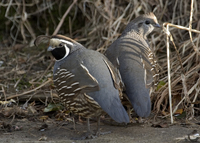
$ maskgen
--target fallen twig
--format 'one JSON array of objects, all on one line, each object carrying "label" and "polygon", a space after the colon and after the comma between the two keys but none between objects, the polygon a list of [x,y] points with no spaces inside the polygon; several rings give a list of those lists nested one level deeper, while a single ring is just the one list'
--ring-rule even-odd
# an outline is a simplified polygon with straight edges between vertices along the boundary
[{"label": "fallen twig", "polygon": [[52,82],[52,79],[49,78],[46,82],[35,88],[31,90],[24,92],[23,93],[10,96],[7,97],[7,99],[10,99],[15,98],[20,96],[25,95],[29,93],[33,92],[39,89],[49,83]]}]

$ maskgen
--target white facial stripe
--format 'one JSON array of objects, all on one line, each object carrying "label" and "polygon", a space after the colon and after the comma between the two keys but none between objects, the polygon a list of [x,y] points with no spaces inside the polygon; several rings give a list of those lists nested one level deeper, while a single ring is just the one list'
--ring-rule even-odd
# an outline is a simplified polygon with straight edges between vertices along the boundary
[{"label": "white facial stripe", "polygon": [[65,46],[66,54],[64,57],[67,57],[70,51],[70,49],[66,46],[68,45],[63,45]]},{"label": "white facial stripe", "polygon": [[58,40],[62,42],[70,45],[73,46],[73,43],[66,40],[60,39]]}]

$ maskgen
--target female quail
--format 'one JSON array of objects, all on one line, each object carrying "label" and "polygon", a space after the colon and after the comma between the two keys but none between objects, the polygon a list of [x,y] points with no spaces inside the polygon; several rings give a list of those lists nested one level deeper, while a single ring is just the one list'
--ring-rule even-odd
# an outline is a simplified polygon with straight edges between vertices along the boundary
[{"label": "female quail", "polygon": [[129,23],[118,39],[111,44],[111,45],[107,50],[105,54],[108,58],[113,64],[114,66],[118,67],[123,81],[125,86],[125,91],[136,113],[141,117],[146,117],[150,115],[151,109],[151,103],[149,93],[149,89],[146,87],[152,84],[158,77],[158,71],[155,59],[151,49],[148,44],[147,37],[154,29],[154,27],[160,27],[157,21],[157,19],[153,13],[149,13],[138,17]]},{"label": "female quail", "polygon": [[[99,120],[101,115],[106,112],[109,116],[117,122],[122,123],[129,123],[129,118],[124,108],[121,103],[120,98],[122,82],[121,83],[120,77],[113,65],[108,60],[105,56],[96,51],[91,50],[87,49],[83,46],[77,42],[67,37],[60,35],[56,35],[50,37],[44,36],[40,36],[35,40],[35,45],[37,45],[44,39],[49,39],[49,44],[48,51],[50,51],[56,60],[54,67],[53,75],[54,83],[56,87],[58,94],[62,101],[68,109],[74,113],[83,117],[87,118],[88,133],[91,133],[90,128],[89,122],[89,118],[94,117],[98,117],[98,130],[99,128]],[[88,134],[88,137],[91,137],[91,134]]]}]

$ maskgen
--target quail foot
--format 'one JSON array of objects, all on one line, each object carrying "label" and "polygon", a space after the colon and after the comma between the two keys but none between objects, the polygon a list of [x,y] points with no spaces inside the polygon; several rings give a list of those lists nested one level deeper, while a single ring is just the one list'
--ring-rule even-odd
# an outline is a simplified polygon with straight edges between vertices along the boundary
[{"label": "quail foot", "polygon": [[[100,116],[106,113],[115,121],[121,123],[129,123],[129,118],[127,113],[120,101],[120,95],[122,95],[122,89],[123,84],[120,78],[120,74],[118,72],[107,58],[103,55],[96,51],[87,49],[83,46],[77,42],[69,38],[62,35],[55,35],[53,36],[39,36],[35,41],[36,46],[44,40],[48,40],[49,44],[48,51],[50,51],[56,60],[54,67],[53,74],[53,79],[59,96],[61,100],[68,109],[72,112],[80,116],[87,118],[87,134],[79,139],[92,138],[96,136],[96,135],[100,134],[99,127],[100,120]],[[89,119],[92,117],[98,117],[98,128],[96,134],[93,134],[90,127]]]},{"label": "quail foot", "polygon": [[117,40],[112,43],[105,53],[105,54],[115,67],[118,67],[123,81],[125,86],[125,92],[133,107],[138,116],[142,117],[146,117],[150,115],[151,109],[151,103],[149,93],[149,87],[156,83],[158,79],[158,72],[157,63],[148,42],[147,37],[154,29],[156,27],[160,27],[157,21],[157,19],[153,13],[149,13],[140,16],[136,18],[127,25],[125,29]]}]

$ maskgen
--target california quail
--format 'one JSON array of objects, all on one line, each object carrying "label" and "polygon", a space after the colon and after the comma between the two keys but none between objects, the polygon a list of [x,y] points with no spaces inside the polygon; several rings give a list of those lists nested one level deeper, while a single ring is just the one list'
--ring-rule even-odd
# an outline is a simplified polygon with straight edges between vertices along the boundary
[{"label": "california quail", "polygon": [[121,88],[123,84],[120,79],[120,75],[108,59],[103,55],[96,51],[87,49],[83,46],[77,42],[67,37],[60,35],[57,35],[49,37],[45,36],[40,36],[35,40],[35,45],[37,45],[44,39],[49,39],[49,44],[48,51],[50,51],[56,60],[54,67],[53,75],[54,83],[56,87],[58,94],[62,101],[70,111],[87,119],[88,132],[90,132],[89,118],[94,117],[98,117],[98,125],[99,123],[100,115],[106,112],[109,116],[117,122],[122,123],[128,123],[129,119],[128,115],[126,111],[121,103],[119,95],[120,95],[122,91]]},{"label": "california quail", "polygon": [[150,99],[148,86],[149,86],[156,80],[158,75],[158,71],[157,64],[151,49],[148,44],[147,37],[154,29],[154,27],[160,27],[157,21],[157,19],[153,13],[149,13],[143,15],[136,18],[128,24],[120,37],[115,41],[111,45],[107,50],[105,54],[108,58],[114,65],[114,66],[118,67],[123,81],[125,85],[125,91],[134,109],[138,116],[142,117],[146,117],[150,115],[151,109],[151,103]]}]

